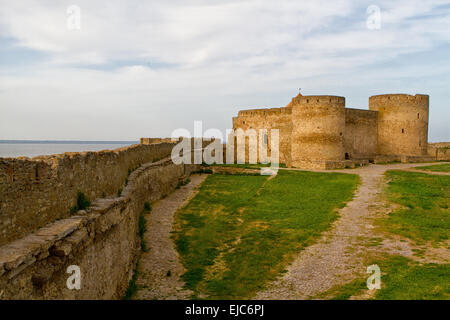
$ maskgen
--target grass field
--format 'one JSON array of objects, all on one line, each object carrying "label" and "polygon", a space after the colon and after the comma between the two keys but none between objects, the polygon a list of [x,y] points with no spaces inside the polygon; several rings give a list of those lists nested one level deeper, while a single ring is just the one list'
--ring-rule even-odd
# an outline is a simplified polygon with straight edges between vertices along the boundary
[{"label": "grass field", "polygon": [[437,244],[448,240],[450,236],[450,176],[426,175],[428,174],[400,171],[389,171],[385,174],[390,181],[387,190],[385,191],[389,201],[399,204],[403,207],[390,214],[388,218],[378,220],[377,224],[388,232],[400,235],[411,239],[419,243],[430,242]]},{"label": "grass field", "polygon": [[176,230],[173,235],[184,266],[187,270],[183,277],[187,287],[195,292],[193,298],[222,299],[249,299],[270,280],[274,280],[285,268],[292,259],[294,254],[314,242],[331,224],[337,217],[337,208],[341,208],[350,200],[359,180],[358,176],[333,173],[318,173],[294,171],[281,171],[273,180],[263,176],[210,175],[200,188],[199,193],[182,209],[176,214]]},{"label": "grass field", "polygon": [[[386,175],[389,183],[385,191],[388,200],[400,205],[402,207],[390,214],[388,218],[379,218],[375,223],[381,230],[408,238],[417,244],[447,247],[446,242],[450,235],[450,177],[403,171],[388,171]],[[379,266],[381,271],[381,289],[374,292],[370,299],[385,300],[409,300],[432,299],[446,300],[450,299],[450,265],[427,263],[421,264],[403,256],[382,254],[377,254],[366,257],[366,266],[375,264]],[[359,278],[348,284],[335,287],[313,298],[345,300],[368,292],[366,278]],[[379,245],[378,241],[373,245]]]},{"label": "grass field", "polygon": [[[450,299],[450,265],[446,264],[420,264],[402,256],[385,256],[385,257],[374,259],[366,264],[371,265],[375,264],[379,266],[381,271],[381,289],[374,292],[374,294],[370,299],[381,300],[446,300]],[[368,291],[366,281],[366,279],[358,279],[348,284],[336,287],[314,298],[325,298],[339,300],[347,300],[353,296],[357,296]]]},{"label": "grass field", "polygon": [[430,171],[435,172],[450,172],[450,164],[442,164],[438,165],[433,165],[429,166],[417,167],[414,169]]}]

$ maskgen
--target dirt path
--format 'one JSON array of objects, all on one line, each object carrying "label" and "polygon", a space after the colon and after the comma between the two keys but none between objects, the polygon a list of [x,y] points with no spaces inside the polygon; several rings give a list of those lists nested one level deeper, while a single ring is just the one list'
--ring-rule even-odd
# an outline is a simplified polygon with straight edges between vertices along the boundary
[{"label": "dirt path", "polygon": [[133,299],[141,299],[150,300],[154,299],[163,300],[188,299],[192,293],[183,288],[184,283],[180,278],[184,272],[184,268],[181,264],[173,242],[171,238],[171,234],[175,211],[184,205],[195,195],[197,187],[206,179],[207,175],[192,175],[190,183],[182,187],[163,199],[154,204],[151,213],[146,216],[147,220],[147,230],[144,237],[149,251],[141,254],[136,283],[139,288]]},{"label": "dirt path", "polygon": [[361,179],[361,183],[352,201],[344,208],[339,211],[340,217],[315,245],[308,247],[297,256],[282,278],[270,284],[266,290],[259,293],[254,299],[280,299],[284,300],[299,299],[308,299],[337,285],[345,284],[359,276],[365,275],[364,257],[369,249],[371,240],[374,236],[372,222],[378,212],[386,210],[384,200],[380,197],[384,183],[384,174],[387,170],[398,169],[408,169],[426,164],[393,164],[391,165],[372,165],[361,168],[349,170],[332,170],[336,172],[340,172],[358,174]]}]

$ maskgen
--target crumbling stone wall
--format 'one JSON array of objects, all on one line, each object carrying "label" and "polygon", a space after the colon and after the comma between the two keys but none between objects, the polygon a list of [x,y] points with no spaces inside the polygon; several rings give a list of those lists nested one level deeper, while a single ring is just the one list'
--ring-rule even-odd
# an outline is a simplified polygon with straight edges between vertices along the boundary
[{"label": "crumbling stone wall", "polygon": [[20,238],[58,219],[63,219],[69,217],[71,208],[75,205],[77,192],[81,191],[91,200],[101,197],[117,194],[118,189],[122,187],[130,171],[144,163],[155,161],[169,156],[174,145],[173,143],[160,143],[147,145],[141,144],[109,151],[74,153],[28,158],[0,158],[0,245]]},{"label": "crumbling stone wall", "polygon": [[[145,203],[159,199],[170,192],[184,179],[199,167],[195,165],[175,165],[168,159],[142,165],[129,176],[128,182],[120,197],[111,197],[104,199],[97,199],[87,211],[80,211],[75,215],[49,224],[22,238],[11,242],[0,247],[0,299],[114,299],[121,298],[126,290],[134,268],[140,246],[138,230],[138,220]],[[81,290],[71,290],[67,288],[66,281],[70,275],[66,273],[67,267],[72,265],[80,266],[81,276]]]}]

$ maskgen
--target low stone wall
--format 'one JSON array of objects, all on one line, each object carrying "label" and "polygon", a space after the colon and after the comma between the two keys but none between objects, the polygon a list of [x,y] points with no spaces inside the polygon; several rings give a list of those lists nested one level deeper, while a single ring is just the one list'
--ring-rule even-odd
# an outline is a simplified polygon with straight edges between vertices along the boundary
[{"label": "low stone wall", "polygon": [[428,146],[428,154],[431,156],[435,157],[436,160],[441,161],[449,161],[450,159],[450,142],[442,142],[440,143],[430,143]]},{"label": "low stone wall", "polygon": [[441,161],[450,161],[450,148],[441,148],[436,150],[436,160]]},{"label": "low stone wall", "polygon": [[394,162],[408,163],[423,162],[431,162],[436,160],[436,158],[431,156],[416,156],[394,155],[377,155],[375,158],[374,163],[377,164],[382,164]]},{"label": "low stone wall", "polygon": [[257,168],[258,169],[243,168],[227,166],[210,166],[205,168],[207,171],[208,169],[212,171],[212,173],[219,174],[240,175],[260,175],[261,173],[261,169]]},{"label": "low stone wall", "polygon": [[175,144],[171,143],[160,143],[147,145],[141,144],[109,151],[74,153],[28,158],[0,158],[0,245],[20,238],[52,222],[69,217],[71,208],[75,205],[78,190],[82,192],[91,200],[104,196],[116,195],[119,190],[123,185],[130,171],[142,164],[159,160],[169,156]]},{"label": "low stone wall", "polygon": [[[138,220],[145,203],[155,201],[175,189],[179,182],[198,169],[198,165],[175,165],[169,160],[163,160],[156,163],[147,163],[136,170],[129,176],[128,183],[120,197],[102,199],[98,199],[85,211],[80,211],[74,216],[54,222],[21,239],[9,243],[0,247],[0,299],[116,299],[122,297],[132,276],[140,246],[138,230]],[[68,290],[66,283],[70,274],[65,272],[70,265],[79,266],[81,273],[81,290]]]}]

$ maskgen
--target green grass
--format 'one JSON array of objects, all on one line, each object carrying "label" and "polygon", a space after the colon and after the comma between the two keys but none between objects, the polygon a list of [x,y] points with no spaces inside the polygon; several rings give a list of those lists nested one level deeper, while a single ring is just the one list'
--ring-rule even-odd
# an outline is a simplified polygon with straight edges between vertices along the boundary
[{"label": "green grass", "polygon": [[[426,264],[422,265],[402,256],[385,256],[387,257],[375,259],[366,265],[376,264],[380,267],[381,273],[381,289],[376,291],[372,299],[379,300],[446,300],[450,299],[450,264]],[[347,300],[352,296],[356,296],[367,290],[366,279],[358,279],[350,283],[335,287],[328,291],[316,297],[320,299],[324,297],[339,300]],[[367,277],[371,276],[368,273]]]},{"label": "green grass", "polygon": [[357,279],[349,283],[342,285],[336,286],[324,292],[313,297],[312,298],[316,300],[349,300],[352,296],[356,296],[364,292],[367,288],[366,279]]},{"label": "green grass", "polygon": [[74,214],[78,212],[79,210],[83,210],[87,209],[90,205],[90,202],[83,192],[79,191],[77,192],[77,196],[76,205],[70,209],[71,213]]},{"label": "green grass", "polygon": [[140,213],[138,223],[139,235],[140,237],[141,249],[143,252],[147,252],[148,250],[145,240],[144,235],[147,229],[146,226],[147,221],[145,217],[145,211],[144,211]]},{"label": "green grass", "polygon": [[415,169],[430,171],[435,172],[450,172],[450,164],[442,164],[440,165],[434,165],[430,166],[416,167]]},{"label": "green grass", "polygon": [[[138,223],[138,228],[140,240],[141,248],[143,252],[147,252],[148,250],[147,246],[144,239],[144,235],[146,231],[146,225],[147,221],[144,215],[150,213],[151,207],[149,202],[144,202],[144,210],[140,213]],[[133,271],[132,279],[129,282],[128,287],[122,299],[125,300],[131,300],[139,288],[136,282],[138,274],[139,260],[141,258],[138,258],[135,268]]]},{"label": "green grass", "polygon": [[133,274],[131,280],[130,280],[126,291],[123,297],[121,298],[124,300],[131,300],[137,291],[138,290],[138,286],[136,282],[138,274],[139,259],[138,258],[135,269],[133,270]]},{"label": "green grass", "polygon": [[[245,163],[247,164],[214,164],[210,165],[204,164],[202,165],[206,167],[210,166],[229,167],[235,168],[252,169],[257,169],[269,167],[272,165],[270,164],[260,164],[262,163],[251,164]],[[279,164],[279,168],[286,168],[286,165],[284,164]]]},{"label": "green grass", "polygon": [[397,210],[390,214],[388,218],[376,220],[377,225],[389,232],[409,238],[419,243],[429,242],[430,241],[436,244],[448,240],[450,235],[450,176],[427,175],[427,174],[402,171],[389,171],[385,174],[390,181],[385,192],[389,201],[402,205],[402,208]]},{"label": "green grass", "polygon": [[138,227],[141,245],[141,248],[143,252],[148,252],[149,249],[148,249],[144,236],[147,229],[146,224],[147,226],[147,221],[145,215],[150,213],[152,209],[150,204],[149,202],[145,202],[143,211],[140,213],[138,223]]},{"label": "green grass", "polygon": [[173,236],[187,272],[182,276],[187,287],[195,292],[193,298],[224,299],[249,299],[269,281],[274,279],[281,273],[297,252],[314,242],[331,224],[337,217],[336,208],[341,208],[350,200],[359,180],[358,176],[333,173],[318,173],[294,171],[282,171],[273,179],[268,181],[265,176],[210,175],[199,189],[199,193],[182,209],[176,215],[177,229]]}]

